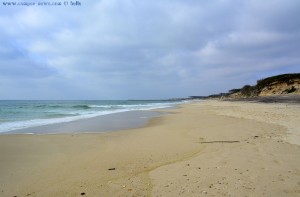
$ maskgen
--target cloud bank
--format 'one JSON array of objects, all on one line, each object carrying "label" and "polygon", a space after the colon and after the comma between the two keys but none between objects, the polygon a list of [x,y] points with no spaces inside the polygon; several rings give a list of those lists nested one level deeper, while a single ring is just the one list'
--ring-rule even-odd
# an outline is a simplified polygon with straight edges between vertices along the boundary
[{"label": "cloud bank", "polygon": [[300,26],[297,22],[300,18],[300,2],[296,0],[275,0],[262,2],[257,0],[214,0],[210,1],[194,0],[166,0],[158,2],[143,0],[104,0],[100,1],[84,0],[81,6],[0,6],[0,81],[1,99],[153,99],[213,94],[250,83],[255,83],[257,79],[276,74],[295,72],[300,72]]}]

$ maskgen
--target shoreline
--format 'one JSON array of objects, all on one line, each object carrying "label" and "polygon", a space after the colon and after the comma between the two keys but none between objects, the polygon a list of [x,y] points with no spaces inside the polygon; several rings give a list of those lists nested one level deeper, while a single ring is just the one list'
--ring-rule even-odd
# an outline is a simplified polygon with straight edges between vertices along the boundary
[{"label": "shoreline", "polygon": [[45,125],[26,128],[13,130],[12,131],[4,132],[0,133],[0,135],[28,134],[40,135],[55,134],[67,134],[90,133],[96,133],[109,132],[121,130],[132,129],[142,127],[146,125],[151,118],[163,115],[164,114],[160,112],[155,110],[137,110],[133,111],[129,111],[121,112],[93,117],[89,118],[81,119],[68,122],[57,123]]},{"label": "shoreline", "polygon": [[[49,101],[39,100],[33,101],[27,100],[21,101],[1,101],[0,104],[1,110],[0,133],[38,133],[38,128],[44,132],[42,133],[75,132],[85,131],[92,132],[97,132],[101,131],[127,129],[140,126],[146,121],[133,121],[133,116],[139,117],[138,113],[145,113],[145,115],[140,115],[148,117],[153,115],[148,115],[147,111],[154,109],[168,108],[181,103],[179,102],[158,100],[154,101],[146,101],[142,100],[138,101],[120,100],[116,100],[78,101],[80,100],[72,101]],[[122,113],[128,113],[129,118],[125,115],[122,117],[118,117],[122,115],[114,115]],[[116,123],[112,122],[107,117],[111,117],[116,120]],[[95,119],[102,123],[98,126]],[[129,119],[126,121],[122,121],[119,119]],[[115,127],[118,123],[121,126]],[[91,119],[95,121],[87,121]],[[127,123],[131,121],[131,125]],[[78,127],[82,127],[81,131]],[[70,125],[77,125],[75,126],[69,126]],[[135,112],[138,115],[134,115]],[[101,119],[107,119],[104,121]],[[105,122],[111,122],[109,124]]]},{"label": "shoreline", "polygon": [[[300,146],[288,143],[286,138],[291,133],[297,134],[299,126],[296,115],[300,113],[299,107],[293,105],[263,104],[238,102],[202,101],[180,105],[177,109],[158,110],[169,114],[153,118],[143,127],[119,131],[93,134],[28,135],[0,135],[0,194],[4,196],[79,196],[83,194],[89,196],[197,196],[201,195],[216,196],[244,196],[250,193],[256,196],[292,196],[299,195],[300,161]],[[281,123],[287,122],[291,127],[287,127]]]}]

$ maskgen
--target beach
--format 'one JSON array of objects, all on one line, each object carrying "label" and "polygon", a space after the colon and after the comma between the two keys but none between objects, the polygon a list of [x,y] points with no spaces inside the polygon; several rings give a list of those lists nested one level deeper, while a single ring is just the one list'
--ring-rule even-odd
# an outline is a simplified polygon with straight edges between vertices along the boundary
[{"label": "beach", "polygon": [[112,132],[90,133],[77,133],[30,135],[20,134],[0,135],[0,196],[300,196],[300,104],[279,103],[232,102],[209,100],[186,103],[175,109],[159,109],[165,114],[158,117],[149,118],[148,122],[137,128],[130,128]]}]

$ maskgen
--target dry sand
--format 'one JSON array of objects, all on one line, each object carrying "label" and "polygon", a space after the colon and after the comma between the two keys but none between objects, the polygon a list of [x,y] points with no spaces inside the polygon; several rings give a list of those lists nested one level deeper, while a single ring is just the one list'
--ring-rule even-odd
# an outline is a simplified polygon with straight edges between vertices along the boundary
[{"label": "dry sand", "polygon": [[146,127],[122,131],[98,134],[38,135],[0,135],[0,196],[300,196],[300,150],[298,137],[300,132],[300,105],[282,104],[266,104],[231,102],[206,101],[186,104],[182,108],[171,110],[169,115],[152,119]]}]

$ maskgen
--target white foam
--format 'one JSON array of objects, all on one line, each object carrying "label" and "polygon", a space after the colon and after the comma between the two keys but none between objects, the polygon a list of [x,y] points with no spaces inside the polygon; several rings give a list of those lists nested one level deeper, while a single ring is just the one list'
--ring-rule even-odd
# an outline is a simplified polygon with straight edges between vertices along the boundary
[{"label": "white foam", "polygon": [[[129,111],[144,110],[150,110],[170,107],[176,104],[179,104],[179,102],[177,103],[156,103],[148,104],[126,105],[90,105],[90,107],[98,107],[110,109],[112,110],[98,111],[91,112],[91,111],[86,112],[82,111],[80,115],[76,116],[60,118],[44,119],[37,119],[24,121],[8,122],[0,124],[0,133],[7,132],[15,130],[28,128],[33,127],[48,125],[59,123],[69,122],[84,119],[90,118],[98,116],[111,114]],[[113,108],[120,108],[118,109],[111,109]]]}]

